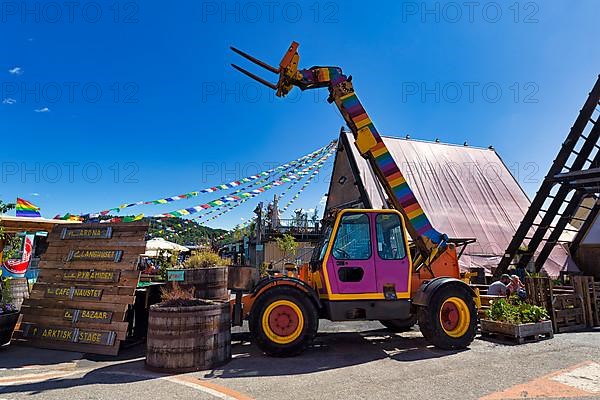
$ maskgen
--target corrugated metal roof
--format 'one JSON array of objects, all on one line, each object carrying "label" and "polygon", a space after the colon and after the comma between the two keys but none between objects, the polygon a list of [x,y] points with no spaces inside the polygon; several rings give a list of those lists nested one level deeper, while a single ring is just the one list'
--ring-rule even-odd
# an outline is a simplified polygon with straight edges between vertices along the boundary
[{"label": "corrugated metal roof", "polygon": [[[481,266],[489,270],[498,263],[530,204],[529,199],[496,152],[490,149],[385,137],[385,143],[420,203],[436,229],[452,238],[476,238],[477,242],[468,246],[460,262],[463,269],[473,266]],[[383,191],[368,163],[360,155],[354,146],[350,145],[350,160],[354,159],[356,164],[354,171],[358,171],[357,186],[362,186],[372,208],[387,208]],[[562,247],[556,246],[544,268],[549,275],[556,276],[563,269],[578,269]],[[339,194],[349,190],[338,182],[340,171],[349,168],[335,165],[327,207],[337,207],[336,200],[345,196]],[[350,133],[344,133],[349,143],[355,141]],[[343,157],[336,157],[336,164],[344,162]]]}]

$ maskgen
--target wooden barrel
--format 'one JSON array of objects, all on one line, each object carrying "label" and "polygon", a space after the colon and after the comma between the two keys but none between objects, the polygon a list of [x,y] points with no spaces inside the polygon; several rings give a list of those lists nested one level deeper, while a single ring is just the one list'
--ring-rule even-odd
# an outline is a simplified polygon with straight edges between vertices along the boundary
[{"label": "wooden barrel", "polygon": [[219,266],[217,267],[205,268],[187,269],[179,270],[184,272],[183,280],[177,281],[184,290],[193,287],[193,294],[195,298],[211,300],[229,300],[229,295],[227,287],[228,266]]},{"label": "wooden barrel", "polygon": [[12,334],[19,317],[19,313],[15,312],[14,313],[4,314],[0,314],[0,346],[10,342]]},{"label": "wooden barrel", "polygon": [[146,368],[157,371],[181,373],[208,369],[222,364],[231,359],[231,331],[230,306],[228,302],[219,302],[207,300],[195,300],[198,305],[167,307],[158,304],[150,307],[148,327],[147,344]]},{"label": "wooden barrel", "polygon": [[29,291],[28,282],[26,278],[13,278],[8,281],[9,283],[9,290],[11,294],[13,300],[12,302],[17,308],[19,311],[21,308],[21,306],[24,300],[29,298]]}]

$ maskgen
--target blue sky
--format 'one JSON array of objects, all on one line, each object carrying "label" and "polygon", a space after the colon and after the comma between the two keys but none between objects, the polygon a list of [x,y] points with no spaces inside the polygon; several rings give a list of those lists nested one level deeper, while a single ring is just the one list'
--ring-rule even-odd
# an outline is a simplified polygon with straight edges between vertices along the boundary
[{"label": "blue sky", "polygon": [[[354,77],[354,87],[381,133],[394,136],[410,134],[413,138],[484,146],[493,145],[529,195],[533,195],[597,77],[600,58],[594,39],[600,10],[596,1],[480,2],[470,8],[461,2],[310,2],[243,2],[181,1],[175,6],[156,1],[84,2],[73,8],[54,2],[4,2],[0,11],[0,76],[1,86],[0,123],[2,135],[0,198],[9,202],[19,195],[41,206],[43,215],[97,211],[131,201],[155,199],[199,189],[247,175],[302,156],[336,138],[343,121],[334,106],[325,103],[326,92],[305,93],[281,101],[230,68],[229,63],[241,61],[227,49],[232,44],[276,65],[292,39],[300,42],[301,66],[338,65]],[[312,209],[325,193],[331,163],[294,206]],[[213,222],[211,226],[230,227],[251,215],[255,200]],[[132,208],[148,215],[203,203],[217,196],[205,195],[169,206]],[[275,192],[261,196],[267,201]]]}]

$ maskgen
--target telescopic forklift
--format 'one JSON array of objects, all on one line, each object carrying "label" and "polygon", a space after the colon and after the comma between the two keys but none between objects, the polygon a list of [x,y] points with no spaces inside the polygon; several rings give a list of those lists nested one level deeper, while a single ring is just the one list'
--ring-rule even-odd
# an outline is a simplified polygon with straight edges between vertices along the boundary
[{"label": "telescopic forklift", "polygon": [[[355,93],[351,76],[346,76],[339,67],[316,66],[306,69],[299,69],[298,43],[293,42],[276,68],[232,46],[233,52],[279,76],[276,85],[232,63],[235,69],[276,91],[276,96],[284,97],[295,87],[304,90],[325,88],[329,90],[328,102],[335,103],[354,137],[357,149],[370,165],[384,189],[392,209],[350,209],[334,210],[325,216],[322,236],[312,255],[310,263],[295,277],[285,276],[264,278],[253,284],[246,295],[238,297],[233,305],[233,325],[239,325],[247,318],[252,339],[262,351],[273,356],[292,356],[304,351],[312,342],[317,334],[319,317],[335,321],[362,320],[378,320],[391,330],[398,332],[410,329],[417,321],[421,332],[430,343],[442,349],[466,348],[475,338],[477,321],[476,294],[471,287],[460,279],[456,244],[434,228]],[[412,238],[413,246],[409,247],[408,236]]]}]

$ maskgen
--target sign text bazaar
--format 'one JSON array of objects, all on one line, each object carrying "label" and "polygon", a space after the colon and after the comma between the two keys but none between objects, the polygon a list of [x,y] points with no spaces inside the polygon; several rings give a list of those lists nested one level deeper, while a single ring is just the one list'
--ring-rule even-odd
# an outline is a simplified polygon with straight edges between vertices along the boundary
[{"label": "sign text bazaar", "polygon": [[71,250],[67,257],[67,261],[112,261],[116,263],[120,261],[123,253],[121,250],[105,250],[83,249],[79,249],[77,250]]},{"label": "sign text bazaar", "polygon": [[76,328],[48,327],[27,324],[24,329],[24,334],[26,337],[57,341],[87,344],[91,344],[112,346],[114,344],[116,337],[116,333],[111,331],[108,332],[94,331]]},{"label": "sign text bazaar", "polygon": [[63,318],[73,323],[80,322],[89,322],[106,324],[110,324],[112,320],[113,313],[109,311],[94,310],[76,309],[65,309],[63,314]]},{"label": "sign text bazaar", "polygon": [[49,298],[72,299],[85,299],[100,300],[102,297],[103,289],[84,287],[63,287],[60,286],[56,287],[47,287],[45,293],[45,297]]},{"label": "sign text bazaar", "polygon": [[60,238],[63,239],[110,239],[112,236],[112,227],[106,227],[104,228],[63,228]]},{"label": "sign text bazaar", "polygon": [[75,281],[98,282],[118,282],[120,275],[120,271],[92,270],[68,270],[63,272],[62,281]]}]

